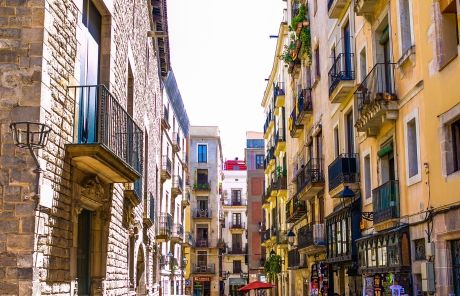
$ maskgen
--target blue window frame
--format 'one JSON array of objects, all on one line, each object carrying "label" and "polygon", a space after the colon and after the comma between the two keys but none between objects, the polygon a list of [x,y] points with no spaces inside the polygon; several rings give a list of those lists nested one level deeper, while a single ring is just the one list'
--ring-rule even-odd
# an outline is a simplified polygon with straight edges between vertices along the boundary
[{"label": "blue window frame", "polygon": [[198,162],[202,163],[206,163],[207,161],[207,145],[203,144],[199,144],[198,147]]},{"label": "blue window frame", "polygon": [[263,169],[264,167],[264,155],[262,154],[257,154],[256,157],[256,169]]}]

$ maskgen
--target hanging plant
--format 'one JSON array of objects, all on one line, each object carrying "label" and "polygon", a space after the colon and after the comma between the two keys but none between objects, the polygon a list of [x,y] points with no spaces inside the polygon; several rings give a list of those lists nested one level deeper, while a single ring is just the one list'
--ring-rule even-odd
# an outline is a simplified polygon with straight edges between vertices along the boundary
[{"label": "hanging plant", "polygon": [[307,27],[303,27],[300,34],[300,39],[302,43],[301,48],[301,53],[302,57],[305,53],[309,59],[310,63],[311,61],[311,35],[310,28],[308,25]]},{"label": "hanging plant", "polygon": [[298,25],[303,23],[303,22],[306,18],[307,9],[305,5],[306,4],[301,4],[298,13],[295,17],[292,18],[290,29],[295,30],[298,28]]},{"label": "hanging plant", "polygon": [[264,266],[264,270],[268,277],[269,282],[274,282],[275,276],[281,272],[281,266],[282,260],[281,256],[277,255],[271,255],[265,262]]}]

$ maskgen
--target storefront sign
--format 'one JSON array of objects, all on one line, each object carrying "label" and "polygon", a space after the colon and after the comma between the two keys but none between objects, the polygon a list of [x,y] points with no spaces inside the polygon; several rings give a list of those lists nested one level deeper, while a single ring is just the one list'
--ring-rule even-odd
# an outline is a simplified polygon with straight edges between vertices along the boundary
[{"label": "storefront sign", "polygon": [[208,282],[212,279],[210,277],[202,276],[196,276],[192,279],[196,282]]},{"label": "storefront sign", "polygon": [[242,278],[229,278],[229,284],[232,285],[246,285],[246,280]]}]

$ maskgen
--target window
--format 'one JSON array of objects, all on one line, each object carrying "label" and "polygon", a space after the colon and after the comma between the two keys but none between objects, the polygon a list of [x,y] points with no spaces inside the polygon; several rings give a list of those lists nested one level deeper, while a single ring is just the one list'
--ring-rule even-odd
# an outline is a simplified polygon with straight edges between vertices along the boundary
[{"label": "window", "polygon": [[371,193],[371,167],[370,156],[368,153],[364,158],[364,182],[365,180],[364,188],[366,200],[370,199],[372,194]]},{"label": "window", "polygon": [[453,123],[451,125],[451,130],[452,138],[451,136],[452,144],[452,169],[451,173],[456,172],[460,170],[460,118]]},{"label": "window", "polygon": [[454,295],[459,296],[460,294],[460,240],[452,240],[451,242],[450,240],[452,259],[453,278],[454,288]]},{"label": "window", "polygon": [[320,54],[319,47],[318,45],[315,49],[314,55],[315,61],[315,75],[316,77],[320,77],[321,76],[320,65]]},{"label": "window", "polygon": [[235,252],[242,253],[242,235],[240,234],[232,234],[232,250]]},{"label": "window", "polygon": [[405,140],[406,148],[406,173],[408,181],[408,186],[421,180],[421,175],[419,165],[420,161],[419,160],[420,155],[419,150],[418,129],[419,129],[417,121],[418,121],[418,110],[414,110],[414,111],[406,117],[405,124],[405,130],[406,136]]},{"label": "window", "polygon": [[263,169],[264,167],[264,155],[262,154],[257,154],[256,157],[256,169]]},{"label": "window", "polygon": [[338,126],[337,126],[335,127],[334,128],[334,145],[335,157],[338,157],[340,153],[340,144],[339,135]]},{"label": "window", "polygon": [[353,115],[353,111],[350,111],[350,112],[346,114],[346,119],[345,117],[346,123],[346,137],[347,143],[346,141],[347,149],[347,153],[351,154],[350,155],[354,153],[354,130]]},{"label": "window", "polygon": [[247,148],[264,148],[264,140],[262,139],[247,139]]},{"label": "window", "polygon": [[232,216],[232,226],[235,227],[241,228],[242,226],[241,217],[241,213],[233,213]]},{"label": "window", "polygon": [[197,185],[207,185],[208,183],[208,170],[206,169],[197,169],[197,182],[196,180]]},{"label": "window", "polygon": [[412,37],[412,32],[411,9],[411,0],[399,0],[399,20],[401,51],[402,56],[410,49],[413,44]]},{"label": "window", "polygon": [[207,161],[207,145],[205,144],[198,144],[198,162],[201,163],[206,163]]},{"label": "window", "polygon": [[439,30],[441,37],[436,39],[441,43],[437,47],[441,52],[438,53],[439,63],[439,69],[441,69],[445,66],[458,55],[459,36],[458,25],[458,10],[456,1],[440,1],[440,7],[441,11],[440,15],[436,15],[435,19],[439,24],[440,30]]},{"label": "window", "polygon": [[236,190],[232,188],[231,193],[232,204],[239,204],[237,203],[241,204],[241,189]]},{"label": "window", "polygon": [[205,251],[198,251],[197,254],[197,265],[200,267],[204,266],[205,268],[207,265],[207,252]]},{"label": "window", "polygon": [[242,269],[241,271],[241,260],[234,260],[233,263],[233,273],[241,273]]},{"label": "window", "polygon": [[366,48],[363,48],[360,53],[359,57],[360,65],[360,81],[363,82],[367,75],[367,61]]}]

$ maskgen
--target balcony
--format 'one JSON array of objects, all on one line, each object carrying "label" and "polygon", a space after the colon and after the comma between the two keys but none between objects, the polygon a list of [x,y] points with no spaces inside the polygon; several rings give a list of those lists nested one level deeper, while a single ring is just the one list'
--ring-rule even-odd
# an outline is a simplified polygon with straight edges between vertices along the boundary
[{"label": "balcony", "polygon": [[210,244],[209,240],[206,238],[200,238],[200,237],[196,239],[194,247],[197,248],[209,248],[211,247]]},{"label": "balcony", "polygon": [[275,139],[275,146],[274,155],[279,156],[280,154],[280,152],[285,151],[286,143],[285,129],[283,128],[276,130]]},{"label": "balcony", "polygon": [[165,105],[163,108],[161,119],[161,125],[163,129],[168,129],[170,128],[169,119],[169,110]]},{"label": "balcony", "polygon": [[183,240],[184,230],[183,225],[181,224],[175,223],[172,228],[170,240],[173,242],[178,243],[182,241]]},{"label": "balcony", "polygon": [[290,132],[290,136],[293,138],[299,138],[303,130],[303,124],[298,124],[297,115],[297,107],[294,107],[292,111],[291,112],[290,117],[288,123],[288,128]]},{"label": "balcony", "polygon": [[308,255],[318,253],[325,251],[326,242],[325,231],[325,225],[322,223],[316,223],[310,224],[304,226],[300,228],[297,235],[298,247],[299,251]]},{"label": "balcony", "polygon": [[398,117],[398,99],[395,91],[394,72],[395,64],[387,63],[380,63],[375,65],[370,72],[358,87],[355,94],[358,104],[359,116],[356,122],[355,126],[359,132],[366,132],[367,136],[375,136],[379,133],[380,129],[385,123],[394,122]]},{"label": "balcony", "polygon": [[239,245],[232,245],[232,247],[226,249],[226,253],[230,255],[246,255],[247,253],[247,249]]},{"label": "balcony", "polygon": [[313,112],[313,104],[312,97],[311,88],[306,88],[308,89],[303,89],[299,91],[299,93],[297,97],[297,108],[296,125],[300,126],[308,120],[309,116],[311,116]]},{"label": "balcony", "polygon": [[141,188],[141,183],[143,156],[143,132],[127,112],[104,85],[97,86],[81,86],[69,87],[69,93],[74,99],[79,108],[78,125],[78,140],[74,143],[65,145],[66,151],[72,159],[72,165],[89,174],[96,175],[102,180],[108,183],[128,183],[137,182],[137,188]]},{"label": "balcony", "polygon": [[233,234],[243,233],[245,230],[246,226],[244,222],[238,221],[231,221],[229,225],[230,232]]},{"label": "balcony", "polygon": [[195,245],[195,240],[194,242],[193,234],[189,232],[186,232],[184,236],[184,238],[182,242],[182,245],[186,246],[191,247]]},{"label": "balcony", "polygon": [[171,178],[172,164],[171,160],[168,155],[163,155],[162,158],[162,163],[160,175],[162,181],[164,181]]},{"label": "balcony", "polygon": [[286,221],[289,223],[293,223],[297,222],[300,218],[306,214],[306,210],[307,210],[305,201],[301,200],[300,201],[296,195],[292,199],[287,202],[286,207]]},{"label": "balcony", "polygon": [[181,176],[177,175],[176,174],[173,178],[172,186],[171,191],[171,195],[174,197],[178,195],[183,193],[183,181]]},{"label": "balcony", "polygon": [[376,188],[372,190],[373,206],[373,220],[374,224],[376,224],[395,219],[399,218],[400,214],[399,184],[397,180],[391,180]]},{"label": "balcony", "polygon": [[188,155],[186,150],[183,150],[182,155],[181,161],[182,165],[184,168],[188,167]]},{"label": "balcony", "polygon": [[348,95],[354,88],[355,73],[354,68],[354,55],[351,53],[340,53],[335,59],[332,66],[328,72],[329,80],[329,98],[332,103],[341,103],[346,99]]},{"label": "balcony", "polygon": [[233,199],[233,198],[231,199],[225,199],[223,205],[229,207],[246,207],[247,205],[247,200],[237,199]]},{"label": "balcony", "polygon": [[276,244],[282,246],[287,247],[288,241],[287,235],[287,231],[285,230],[281,230],[277,232],[276,240]]},{"label": "balcony", "polygon": [[215,272],[215,265],[213,264],[194,264],[193,262],[191,273],[194,274],[214,274]]},{"label": "balcony", "polygon": [[353,190],[359,188],[359,165],[358,154],[341,154],[330,164],[328,168],[328,172],[329,192],[331,197],[339,197],[339,193],[341,193],[346,186]]},{"label": "balcony", "polygon": [[287,190],[287,177],[285,176],[280,176],[282,177],[277,177],[276,180],[273,180],[271,188],[273,189],[271,190],[275,190],[279,193],[280,190]]},{"label": "balcony", "polygon": [[182,207],[186,207],[190,205],[190,198],[191,200],[190,194],[191,193],[187,192],[186,193],[182,195],[182,199],[181,203]]},{"label": "balcony", "polygon": [[275,104],[276,107],[279,108],[283,107],[285,103],[285,86],[284,82],[277,82],[274,88]]},{"label": "balcony", "polygon": [[339,18],[347,7],[348,5],[349,0],[328,0],[328,12],[329,18],[335,19],[333,18]]},{"label": "balcony", "polygon": [[299,253],[298,249],[295,249],[288,251],[288,269],[298,269],[306,267],[306,261],[304,257],[304,255]]},{"label": "balcony", "polygon": [[273,129],[274,125],[274,115],[272,110],[269,110],[269,112],[267,114],[266,120],[264,126],[264,138],[266,139],[268,138],[270,133]]},{"label": "balcony", "polygon": [[160,242],[163,242],[167,241],[170,237],[173,223],[173,219],[171,214],[165,213],[160,213],[158,217],[158,222],[156,234],[156,240]]},{"label": "balcony", "polygon": [[271,236],[270,231],[270,229],[265,229],[267,230],[261,231],[261,245],[265,246],[270,243]]},{"label": "balcony", "polygon": [[212,189],[211,188],[210,182],[206,181],[198,181],[200,182],[196,182],[193,187],[193,191],[198,192],[208,192]]},{"label": "balcony", "polygon": [[173,132],[172,143],[172,148],[173,152],[179,152],[181,149],[180,145],[181,145],[180,141],[180,137],[178,132]]},{"label": "balcony", "polygon": [[373,15],[374,11],[378,4],[379,0],[356,0],[355,3],[354,8],[356,15],[361,16],[365,16],[363,17],[369,18]]},{"label": "balcony", "polygon": [[270,228],[270,238],[274,243],[276,240],[276,239],[278,232],[278,228],[276,224],[276,221],[272,222],[274,223]]},{"label": "balcony", "polygon": [[193,218],[198,219],[212,219],[212,213],[210,209],[194,209],[193,214]]},{"label": "balcony", "polygon": [[321,158],[311,158],[307,163],[298,173],[296,178],[297,194],[300,199],[307,199],[316,196],[320,191],[324,189],[324,183],[323,162]]}]

